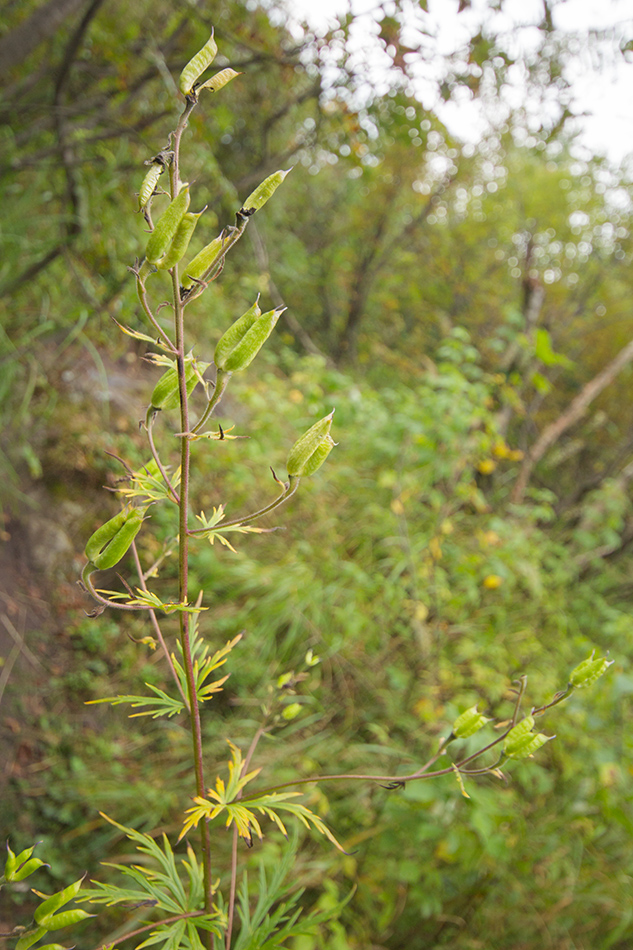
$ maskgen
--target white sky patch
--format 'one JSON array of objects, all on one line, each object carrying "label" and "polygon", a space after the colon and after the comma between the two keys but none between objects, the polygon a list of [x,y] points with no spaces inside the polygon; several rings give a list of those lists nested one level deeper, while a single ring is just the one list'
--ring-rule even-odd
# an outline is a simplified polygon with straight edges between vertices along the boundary
[{"label": "white sky patch", "polygon": [[[569,37],[591,30],[600,31],[601,37],[588,45],[580,43],[567,63],[566,74],[573,87],[575,112],[584,114],[577,119],[580,143],[592,153],[605,154],[614,163],[633,153],[633,62],[627,62],[618,49],[619,39],[633,40],[633,6],[630,0],[567,0],[553,7],[554,27]],[[433,38],[423,37],[423,47],[445,57],[465,45],[482,23],[493,32],[505,34],[508,53],[530,52],[538,45],[542,36],[536,26],[543,17],[542,0],[506,0],[503,12],[491,15],[486,9],[485,0],[473,0],[472,7],[458,14],[458,0],[429,0],[429,14],[423,23]],[[376,0],[289,0],[290,14],[305,19],[321,33],[332,26],[332,17],[352,9],[358,19],[348,48],[371,74],[372,84],[380,91],[387,90],[386,66],[387,58],[376,39],[379,19]],[[438,102],[435,89],[442,63],[420,55],[420,69],[414,62],[415,92],[425,108],[435,110],[451,133],[463,141],[477,142],[488,126],[488,118],[495,119],[494,113],[487,118],[479,101],[470,98],[466,89],[449,103]],[[525,90],[516,76],[514,85],[506,90],[508,103],[515,107],[525,103]],[[416,46],[414,35],[421,36],[414,26],[412,15],[411,46]]]}]

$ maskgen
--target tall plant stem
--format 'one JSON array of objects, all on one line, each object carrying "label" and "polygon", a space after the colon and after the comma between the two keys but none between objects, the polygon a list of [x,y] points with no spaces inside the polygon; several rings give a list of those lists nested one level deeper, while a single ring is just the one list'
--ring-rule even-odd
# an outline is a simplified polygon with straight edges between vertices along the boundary
[{"label": "tall plant stem", "polygon": [[[183,605],[188,599],[188,572],[189,540],[187,530],[189,498],[190,452],[188,399],[186,387],[185,363],[184,314],[180,298],[178,265],[171,270],[172,281],[177,364],[179,381],[181,434],[181,481],[179,499],[179,600]],[[188,613],[180,612],[180,634],[189,701],[196,789],[196,795],[203,797],[205,791],[201,723],[190,642]],[[213,906],[209,828],[204,821],[201,825],[201,837],[205,900],[205,908],[208,914],[213,914]],[[171,197],[175,199],[179,186],[179,150],[181,137],[195,102],[189,99],[173,136],[174,155],[170,171]],[[209,933],[209,950],[213,950],[215,942],[213,933]]]},{"label": "tall plant stem", "polygon": [[[232,845],[231,868],[231,876],[227,927],[225,944],[226,950],[230,950],[231,946],[234,917],[237,881],[237,858],[238,836],[237,827],[234,827]],[[252,757],[261,738],[264,734],[266,730],[266,718],[261,726],[257,729],[250,746],[242,767],[242,776],[247,773]],[[242,798],[243,789],[240,789],[237,796],[238,800]]]}]

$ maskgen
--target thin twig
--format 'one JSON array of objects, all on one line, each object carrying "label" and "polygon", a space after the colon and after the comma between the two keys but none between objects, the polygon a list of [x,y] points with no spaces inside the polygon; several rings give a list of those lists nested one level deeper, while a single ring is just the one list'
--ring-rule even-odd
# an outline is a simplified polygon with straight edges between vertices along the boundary
[{"label": "thin twig", "polygon": [[512,718],[512,727],[516,725],[519,714],[521,702],[523,698],[527,685],[527,676],[523,675],[518,679],[519,686],[517,698]]},{"label": "thin twig", "polygon": [[15,644],[12,648],[10,653],[4,665],[0,674],[0,704],[14,665],[21,652],[22,649],[20,644]]},{"label": "thin twig", "polygon": [[222,374],[217,377],[213,394],[206,407],[200,419],[193,428],[189,434],[190,435],[196,434],[204,425],[220,401],[228,384],[230,374]]},{"label": "thin twig", "polygon": [[174,344],[158,322],[151,309],[147,298],[147,294],[144,281],[136,270],[137,284],[137,293],[144,312],[149,321],[159,334],[166,346],[172,353],[176,353],[176,348]]},{"label": "thin twig", "polygon": [[231,853],[231,874],[230,883],[229,902],[227,918],[227,928],[225,942],[226,950],[230,950],[231,946],[236,895],[237,879],[238,838],[239,837],[236,824],[234,824]]},{"label": "thin twig", "polygon": [[31,663],[38,668],[43,669],[42,664],[25,643],[24,636],[20,634],[6,613],[3,613],[0,617],[3,624],[17,645],[19,645],[22,652]]},{"label": "thin twig", "polygon": [[[460,772],[463,767],[503,741],[510,731],[511,727],[490,743],[463,759],[444,769],[432,771],[428,771],[429,766],[443,753],[438,753],[423,766],[415,772],[407,775],[386,775],[346,773],[315,776],[310,778],[298,779],[254,791],[244,799],[257,798],[290,786],[313,784],[326,781],[359,781],[396,782],[400,784],[421,779],[433,778],[454,773],[456,767]],[[490,766],[481,770],[480,775],[490,771],[496,766]]]},{"label": "thin twig", "polygon": [[[189,709],[188,700],[183,689],[179,678],[177,674],[154,610],[150,609],[149,614],[154,630],[159,641],[174,680],[180,693],[186,708]],[[140,560],[135,540],[131,546],[140,585],[144,592],[148,592],[145,577]]]},{"label": "thin twig", "polygon": [[[432,771],[428,771],[429,767],[442,755],[450,738],[444,741],[435,755],[417,771],[407,775],[383,775],[346,773],[315,776],[310,778],[298,779],[254,791],[244,799],[257,798],[290,786],[313,784],[326,781],[336,781],[355,780],[385,782],[396,782],[400,784],[419,779],[432,778],[454,773],[455,769],[462,771],[464,766],[480,757],[481,755],[503,742],[515,724],[514,716],[508,728],[494,740],[472,754],[444,769]],[[573,687],[569,686],[564,690],[557,693],[549,703],[533,709],[531,715],[538,716],[568,698],[573,691]],[[499,763],[471,771],[467,770],[467,774],[485,774],[494,770]],[[523,694],[522,689],[516,708]]]},{"label": "thin twig", "polygon": [[[218,531],[235,525],[241,525],[246,524],[277,508],[294,494],[298,487],[299,479],[297,478],[293,485],[284,491],[277,499],[267,506],[250,515],[226,521],[219,522],[217,526]],[[204,535],[210,530],[202,527],[201,529],[190,529],[188,532],[189,536],[194,537]]]},{"label": "thin twig", "polygon": [[[226,935],[226,950],[230,950],[232,937],[237,881],[237,863],[238,833],[236,825],[233,830],[233,834],[231,858],[231,872],[230,887],[227,930]],[[247,773],[252,757],[261,738],[265,734],[266,721],[257,730],[252,740],[248,751],[242,766],[242,775]],[[241,787],[237,795],[237,800],[242,798],[243,790]]]},{"label": "thin twig", "polygon": [[152,608],[148,605],[141,605],[125,604],[103,597],[95,588],[90,577],[98,570],[89,561],[85,566],[82,572],[80,585],[82,584],[95,600],[105,607],[128,611],[132,611],[151,610]]},{"label": "thin twig", "polygon": [[167,488],[176,504],[180,504],[180,499],[178,494],[173,487],[156,449],[153,437],[153,427],[157,413],[155,410],[152,414],[150,406],[146,422],[146,427],[150,449],[151,453],[164,480]]}]

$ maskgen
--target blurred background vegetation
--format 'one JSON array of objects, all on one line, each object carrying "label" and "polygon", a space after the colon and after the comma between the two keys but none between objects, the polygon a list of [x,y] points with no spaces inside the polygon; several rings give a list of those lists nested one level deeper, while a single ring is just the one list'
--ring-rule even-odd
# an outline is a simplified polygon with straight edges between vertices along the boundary
[{"label": "blurred background vegetation", "polygon": [[[377,87],[347,41],[356,24],[350,13],[325,34],[294,26],[275,3],[91,0],[8,0],[0,34],[2,223],[0,233],[2,530],[0,613],[0,816],[15,848],[37,840],[59,887],[126,848],[117,831],[98,819],[99,809],[142,830],[177,831],[189,794],[188,735],[179,722],[129,719],[123,707],[85,706],[89,700],[166,682],[163,661],[138,641],[148,633],[142,620],[84,616],[90,606],[76,585],[86,536],[115,509],[109,493],[123,472],[111,452],[139,466],[148,455],[139,428],[157,371],[143,361],[144,348],[118,332],[111,318],[144,330],[127,268],[144,247],[143,220],[134,213],[144,162],[162,147],[174,122],[172,78],[215,26],[219,63],[245,74],[196,111],[185,141],[185,174],[208,207],[200,245],[231,220],[241,197],[277,168],[297,167],[237,247],[217,284],[190,311],[190,338],[204,359],[225,327],[261,293],[267,305],[288,305],[273,341],[221,406],[220,422],[249,439],[195,448],[195,509],[226,503],[230,518],[273,497],[269,465],[282,474],[287,449],[306,426],[335,406],[336,452],[277,519],[284,531],[241,539],[235,552],[208,545],[195,550],[191,575],[210,606],[205,633],[218,645],[243,630],[226,690],[204,714],[209,763],[225,761],[225,737],[248,746],[271,680],[303,666],[308,648],[323,658],[297,690],[302,712],[259,747],[267,782],[320,772],[411,769],[430,755],[456,715],[474,703],[502,720],[512,713],[512,680],[528,673],[528,703],[545,702],[594,647],[616,661],[600,684],[553,712],[543,727],[558,738],[507,776],[469,782],[467,801],[452,777],[392,791],[369,785],[321,786],[308,797],[353,854],[345,858],[309,837],[301,845],[293,878],[307,906],[327,907],[357,889],[337,921],[294,943],[294,950],[370,948],[625,950],[633,941],[633,819],[631,749],[633,534],[631,169],[585,153],[574,145],[571,39],[555,30],[555,4],[544,4],[538,44],[520,62],[491,31],[482,30],[432,72],[440,103],[468,95],[494,106],[514,70],[522,69],[526,96],[474,146],[461,144],[413,94],[411,76],[422,54],[412,43],[401,4],[377,8],[378,40],[390,65]],[[140,547],[148,563],[167,546],[174,528],[158,512]],[[273,866],[287,845],[273,834],[247,860]],[[224,874],[231,840],[219,833],[216,868]],[[158,584],[172,585],[176,567],[167,557]],[[14,910],[4,906],[0,923],[12,926]],[[84,940],[104,939],[101,922]],[[611,37],[628,56],[626,36]]]}]

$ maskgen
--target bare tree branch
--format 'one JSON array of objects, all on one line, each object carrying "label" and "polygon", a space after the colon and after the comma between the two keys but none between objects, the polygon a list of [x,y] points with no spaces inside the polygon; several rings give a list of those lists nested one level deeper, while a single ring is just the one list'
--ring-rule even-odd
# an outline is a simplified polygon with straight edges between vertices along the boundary
[{"label": "bare tree branch", "polygon": [[51,36],[56,31],[66,18],[76,12],[84,4],[86,0],[50,0],[46,4],[40,7],[0,40],[0,77],[4,75],[15,66],[21,64],[37,46]]},{"label": "bare tree branch", "polygon": [[601,372],[590,381],[572,401],[567,409],[552,423],[545,428],[526,456],[511,495],[511,501],[518,504],[522,502],[534,467],[563,434],[582,417],[591,403],[616,377],[625,366],[633,360],[633,338]]}]

